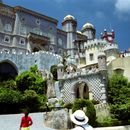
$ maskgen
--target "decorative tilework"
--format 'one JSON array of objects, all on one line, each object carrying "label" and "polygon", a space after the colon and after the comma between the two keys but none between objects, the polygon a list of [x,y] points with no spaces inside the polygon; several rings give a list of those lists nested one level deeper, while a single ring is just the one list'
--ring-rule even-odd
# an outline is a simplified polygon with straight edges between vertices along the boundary
[{"label": "decorative tilework", "polygon": [[77,76],[77,78],[75,77],[76,78],[66,79],[64,82],[63,88],[64,90],[64,101],[67,102],[71,102],[73,101],[72,94],[72,93],[76,93],[74,92],[74,88],[75,88],[77,83],[80,82],[85,82],[87,85],[89,89],[89,92],[90,90],[93,94],[93,96],[94,100],[101,101],[101,95],[100,90],[101,92],[100,83],[101,85],[100,74],[98,73],[94,73],[96,74],[85,75],[87,76],[81,76],[79,80]]}]

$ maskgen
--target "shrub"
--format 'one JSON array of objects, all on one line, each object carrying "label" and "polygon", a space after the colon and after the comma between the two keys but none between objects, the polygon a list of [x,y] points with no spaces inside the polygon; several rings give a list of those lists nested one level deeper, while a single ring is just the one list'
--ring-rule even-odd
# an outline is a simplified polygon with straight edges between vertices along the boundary
[{"label": "shrub", "polygon": [[79,109],[81,109],[85,108],[85,113],[88,117],[89,119],[89,124],[92,124],[90,125],[95,126],[96,122],[96,111],[93,104],[90,100],[82,99],[77,99],[76,101],[75,99],[72,109],[73,112]]},{"label": "shrub", "polygon": [[69,104],[64,104],[63,107],[68,109],[72,109],[73,105],[72,103],[67,103]]},{"label": "shrub", "polygon": [[16,83],[19,90],[23,92],[24,91],[27,89],[29,89],[29,86],[32,86],[32,83],[33,85],[36,80],[36,78],[34,74],[30,72],[27,71],[20,74],[20,75],[16,77]]},{"label": "shrub", "polygon": [[4,81],[0,83],[0,87],[4,88],[2,87],[7,88],[8,88],[16,90],[17,89],[16,82],[15,80],[6,80],[8,81]]},{"label": "shrub", "polygon": [[103,118],[105,119],[101,121],[98,121],[98,125],[96,126],[101,127],[106,127],[113,126],[117,126],[121,125],[121,123],[118,119],[109,117],[105,117],[107,118]]},{"label": "shrub", "polygon": [[23,106],[22,110],[24,108],[29,110],[30,112],[34,112],[38,111],[38,110],[41,105],[42,104],[40,99],[36,92],[32,90],[25,90],[25,91],[23,95],[22,106]]},{"label": "shrub", "polygon": [[21,106],[22,98],[22,94],[18,91],[7,89],[3,88],[3,90],[1,87],[0,92],[0,113],[15,113],[19,112]]}]

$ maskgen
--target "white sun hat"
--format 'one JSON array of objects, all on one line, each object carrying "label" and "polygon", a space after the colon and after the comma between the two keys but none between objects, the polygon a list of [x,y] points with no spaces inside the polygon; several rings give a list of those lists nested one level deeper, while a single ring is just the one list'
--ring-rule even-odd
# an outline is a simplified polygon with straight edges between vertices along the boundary
[{"label": "white sun hat", "polygon": [[87,123],[89,119],[88,118],[82,110],[79,110],[75,111],[72,115],[71,113],[70,118],[74,124],[79,125],[83,125]]}]

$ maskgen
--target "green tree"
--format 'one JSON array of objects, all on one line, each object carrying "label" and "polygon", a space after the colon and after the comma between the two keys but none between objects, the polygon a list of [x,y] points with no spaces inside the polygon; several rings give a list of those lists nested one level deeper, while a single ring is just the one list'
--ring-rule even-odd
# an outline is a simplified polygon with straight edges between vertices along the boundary
[{"label": "green tree", "polygon": [[22,100],[22,94],[18,91],[5,88],[0,88],[0,113],[16,113],[20,111],[21,104]]},{"label": "green tree", "polygon": [[16,83],[19,90],[23,92],[24,91],[27,89],[29,89],[29,86],[31,86],[35,84],[36,78],[34,74],[31,72],[27,71],[22,73],[16,77]]},{"label": "green tree", "polygon": [[111,112],[115,117],[116,118],[124,124],[124,123],[127,124],[130,116],[130,93],[129,95],[130,91],[130,84],[127,79],[127,77],[126,79],[123,75],[115,74],[109,79],[108,86],[108,101],[111,107]]},{"label": "green tree", "polygon": [[22,101],[22,105],[23,109],[27,109],[31,112],[35,112],[38,111],[39,107],[40,107],[42,102],[41,102],[40,98],[37,93],[33,90],[25,90],[23,96]]},{"label": "green tree", "polygon": [[89,124],[92,124],[90,125],[95,126],[96,122],[96,111],[94,105],[90,100],[84,99],[78,99],[74,101],[72,109],[73,112],[79,109],[87,108],[85,110],[85,114],[88,116],[89,120]]},{"label": "green tree", "polygon": [[33,90],[38,94],[46,94],[47,85],[46,83],[46,79],[43,79],[39,72],[39,71],[36,65],[34,67],[33,65],[30,69],[30,71],[26,71],[22,73],[16,77],[16,82],[18,89],[19,90],[23,92],[27,89],[29,89]]}]

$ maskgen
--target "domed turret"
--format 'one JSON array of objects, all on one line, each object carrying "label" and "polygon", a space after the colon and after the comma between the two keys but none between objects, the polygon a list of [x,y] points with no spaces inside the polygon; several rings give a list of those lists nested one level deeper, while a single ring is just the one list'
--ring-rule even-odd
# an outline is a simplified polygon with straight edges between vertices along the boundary
[{"label": "domed turret", "polygon": [[64,17],[64,21],[69,20],[74,20],[75,22],[75,17],[71,15],[68,15]]},{"label": "domed turret", "polygon": [[98,66],[100,71],[106,71],[107,70],[106,67],[106,54],[103,52],[99,52],[98,57]]},{"label": "domed turret", "polygon": [[91,23],[87,23],[83,25],[82,30],[82,31],[88,29],[95,29],[93,25]]},{"label": "domed turret", "polygon": [[72,26],[77,26],[77,21],[74,16],[70,15],[66,15],[68,16],[65,16],[63,20],[62,25],[63,27],[66,23],[70,23],[70,22],[74,25]]},{"label": "domed turret", "polygon": [[68,16],[65,16],[62,23],[62,27],[63,31],[67,32],[67,53],[71,56],[69,57],[73,59],[74,58],[75,46],[74,42],[72,41],[76,40],[77,36],[76,32],[77,30],[77,22],[74,16],[70,15],[66,15]]},{"label": "domed turret", "polygon": [[87,36],[88,40],[94,40],[95,38],[95,30],[94,26],[90,23],[87,23],[83,25],[81,32],[85,35]]}]

